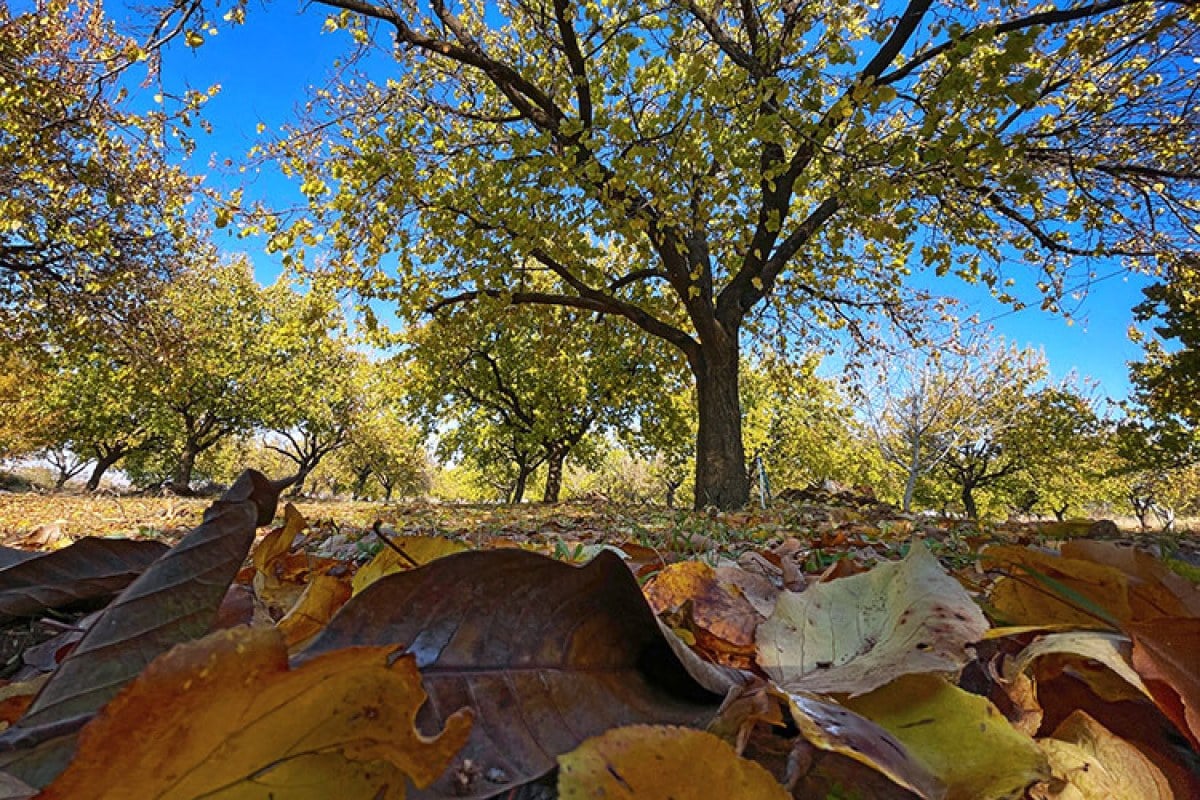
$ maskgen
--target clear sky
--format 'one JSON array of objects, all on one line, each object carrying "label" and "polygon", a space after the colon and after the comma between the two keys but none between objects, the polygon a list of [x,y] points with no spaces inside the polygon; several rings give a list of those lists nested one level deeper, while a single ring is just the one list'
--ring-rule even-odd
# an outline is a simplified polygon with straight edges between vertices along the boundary
[{"label": "clear sky", "polygon": [[[295,187],[283,177],[265,170],[259,175],[237,173],[224,167],[227,159],[236,165],[258,138],[257,127],[262,122],[269,132],[292,118],[303,101],[308,87],[321,86],[346,42],[345,33],[325,34],[321,31],[325,15],[320,5],[303,12],[287,1],[264,6],[252,3],[245,24],[237,28],[221,25],[219,34],[194,51],[181,46],[171,48],[164,59],[164,85],[172,92],[186,85],[200,90],[219,83],[222,91],[208,104],[206,116],[215,128],[213,135],[198,134],[198,149],[190,169],[207,174],[210,181],[226,189],[245,184],[247,199],[261,198],[284,204],[299,198]],[[1075,304],[1072,325],[1061,316],[1041,311],[1035,302],[1017,313],[991,299],[986,290],[944,279],[925,283],[940,293],[959,296],[965,316],[976,315],[1011,342],[1043,348],[1056,379],[1074,371],[1099,383],[1100,396],[1120,398],[1128,392],[1127,362],[1139,357],[1140,349],[1128,340],[1126,332],[1132,321],[1131,307],[1141,299],[1140,288],[1149,282],[1143,276],[1115,274],[1116,264],[1108,271],[1099,269],[1100,280]],[[255,262],[260,279],[270,281],[278,273],[278,260],[263,253],[255,241],[237,241],[219,232],[217,240],[231,250],[246,250]]]}]

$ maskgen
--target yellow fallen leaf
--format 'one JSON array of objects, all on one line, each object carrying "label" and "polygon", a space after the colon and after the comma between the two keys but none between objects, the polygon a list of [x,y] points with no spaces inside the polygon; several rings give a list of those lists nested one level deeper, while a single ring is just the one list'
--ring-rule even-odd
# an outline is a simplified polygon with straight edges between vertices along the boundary
[{"label": "yellow fallen leaf", "polygon": [[288,553],[295,539],[307,526],[304,516],[289,502],[284,509],[284,525],[269,531],[252,551],[251,558],[252,563],[258,573],[266,574],[277,560]]},{"label": "yellow fallen leaf", "polygon": [[1119,634],[1095,631],[1075,631],[1052,634],[1038,638],[1022,650],[1016,657],[1005,664],[1004,674],[1008,680],[1018,673],[1036,672],[1051,677],[1067,669],[1073,676],[1087,683],[1100,698],[1110,701],[1154,699],[1152,694],[1130,663],[1132,645],[1128,638]]},{"label": "yellow fallen leaf", "polygon": [[391,547],[385,547],[378,552],[373,559],[357,571],[352,581],[353,593],[357,594],[377,580],[387,575],[413,568],[445,556],[469,549],[461,542],[438,536],[391,536],[389,540],[405,554],[402,555]]},{"label": "yellow fallen leaf", "polygon": [[869,694],[845,700],[846,707],[875,722],[896,737],[912,756],[947,786],[946,800],[990,800],[1018,796],[1028,786],[1049,776],[1046,758],[1035,742],[1028,736],[1017,732],[987,698],[969,693],[936,676],[914,674],[905,676]]},{"label": "yellow fallen leaf", "polygon": [[387,664],[392,647],[364,647],[333,651],[289,670],[283,637],[276,629],[239,627],[222,631],[175,648],[157,659],[80,732],[78,751],[68,768],[39,796],[43,800],[153,798],[157,800],[191,800],[202,796],[236,800],[273,796],[299,800],[342,797],[404,798],[406,776],[421,788],[438,777],[468,738],[470,713],[454,713],[439,736],[425,737],[414,728],[416,712],[425,700],[418,671],[411,657]]},{"label": "yellow fallen leaf", "polygon": [[348,582],[344,579],[327,575],[317,575],[308,583],[300,597],[292,608],[278,623],[276,627],[282,632],[289,650],[293,650],[321,631],[336,611],[351,598],[352,591]]},{"label": "yellow fallen leaf", "polygon": [[708,800],[712,798],[737,798],[741,800],[786,800],[791,796],[765,768],[738,755],[731,746],[711,734],[687,728],[639,725],[612,729],[604,734],[587,740],[573,751],[558,757],[559,768],[558,789],[561,800],[581,800],[595,798],[626,798],[633,800]]},{"label": "yellow fallen leaf", "polygon": [[1174,794],[1164,774],[1133,745],[1112,733],[1083,711],[1076,711],[1061,723],[1052,737],[1038,741],[1050,764],[1054,779],[1031,789],[1030,796],[1036,800],[1174,800]]},{"label": "yellow fallen leaf", "polygon": [[1004,569],[1009,576],[998,580],[989,597],[989,602],[998,616],[1010,625],[1046,625],[1067,623],[1091,626],[1104,625],[1113,620],[1128,621],[1132,616],[1129,595],[1129,578],[1121,570],[1091,561],[1060,556],[1014,545],[994,545],[983,550],[984,567]]},{"label": "yellow fallen leaf", "polygon": [[921,798],[942,798],[946,788],[889,733],[882,727],[840,705],[805,695],[792,695],[788,698],[793,720],[807,742],[822,750],[837,753],[874,769],[898,785],[911,791]]},{"label": "yellow fallen leaf", "polygon": [[969,660],[968,645],[980,639],[989,626],[979,609],[957,580],[947,574],[924,545],[918,541],[903,561],[880,564],[868,572],[814,585],[801,593],[785,592],[779,596],[772,616],[759,626],[756,637],[759,664],[772,679],[789,691],[856,694],[870,691],[903,674],[921,672],[956,672]]}]

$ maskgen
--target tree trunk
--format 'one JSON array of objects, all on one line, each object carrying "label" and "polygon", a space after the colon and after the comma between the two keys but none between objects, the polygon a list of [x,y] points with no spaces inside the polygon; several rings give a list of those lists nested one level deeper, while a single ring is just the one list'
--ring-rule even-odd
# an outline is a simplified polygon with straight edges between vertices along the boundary
[{"label": "tree trunk", "polygon": [[961,498],[967,517],[972,520],[977,519],[978,515],[977,506],[973,494],[973,486],[969,484],[964,484],[961,489]]},{"label": "tree trunk", "polygon": [[191,493],[190,485],[197,455],[199,450],[194,442],[187,442],[177,464],[175,472],[171,482],[171,490],[178,494],[186,495]]},{"label": "tree trunk", "polygon": [[676,480],[669,479],[665,480],[666,488],[666,495],[665,500],[667,508],[672,509],[674,508],[675,496],[677,491],[682,484],[682,480]]},{"label": "tree trunk", "polygon": [[369,468],[354,471],[355,480],[351,491],[353,500],[361,500],[365,496],[366,484],[370,477],[372,470]]},{"label": "tree trunk", "polygon": [[543,498],[543,502],[552,503],[558,501],[561,489],[564,464],[570,448],[563,443],[556,443],[548,448],[547,459],[547,476]]},{"label": "tree trunk", "polygon": [[738,382],[739,350],[736,330],[730,335],[718,327],[718,333],[705,341],[700,352],[691,365],[695,376],[699,419],[696,457],[695,506],[697,510],[710,506],[723,510],[739,509],[749,502],[750,484],[746,469]]},{"label": "tree trunk", "polygon": [[100,485],[101,480],[106,471],[121,459],[127,451],[119,450],[98,457],[87,481],[86,488],[87,492],[94,492],[98,490]]},{"label": "tree trunk", "polygon": [[522,502],[525,493],[530,472],[524,465],[521,464],[516,482],[509,495],[509,504],[518,504]]},{"label": "tree trunk", "polygon": [[907,476],[904,491],[902,503],[902,511],[907,512],[911,511],[911,505],[917,482],[919,476],[920,456],[920,436],[914,438],[911,450]]},{"label": "tree trunk", "polygon": [[298,468],[295,481],[288,495],[293,498],[298,498],[302,496],[305,481],[315,467],[316,462],[300,462]]}]

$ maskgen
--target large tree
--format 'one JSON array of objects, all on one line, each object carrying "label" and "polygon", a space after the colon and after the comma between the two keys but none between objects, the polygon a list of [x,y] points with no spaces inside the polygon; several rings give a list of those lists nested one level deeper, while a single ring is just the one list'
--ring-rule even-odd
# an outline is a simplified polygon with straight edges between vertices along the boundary
[{"label": "large tree", "polygon": [[[376,36],[396,60],[366,59],[312,99],[313,120],[277,149],[311,201],[311,214],[273,228],[273,244],[302,259],[307,249],[332,247],[332,266],[351,270],[370,293],[398,298],[409,312],[496,296],[518,304],[560,305],[624,318],[682,351],[695,378],[698,414],[695,503],[732,508],[749,498],[737,381],[743,337],[755,334],[765,306],[817,329],[906,311],[905,274],[921,266],[1005,290],[1005,264],[1021,262],[1055,308],[1071,262],[1116,255],[1138,262],[1195,239],[1198,146],[1194,56],[1200,12],[1194,3],[1148,0],[1042,3],[911,0],[906,3],[674,0],[651,4],[631,0],[392,4],[358,0],[320,0],[364,47]],[[535,273],[553,277],[551,288],[530,281]]]}]

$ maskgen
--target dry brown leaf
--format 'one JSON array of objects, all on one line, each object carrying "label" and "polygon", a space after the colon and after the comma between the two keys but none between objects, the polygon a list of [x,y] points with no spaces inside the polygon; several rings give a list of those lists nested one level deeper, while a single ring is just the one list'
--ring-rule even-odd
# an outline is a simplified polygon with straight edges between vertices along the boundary
[{"label": "dry brown leaf", "polygon": [[1196,750],[1200,751],[1200,618],[1164,619],[1134,623],[1129,626],[1134,645],[1132,659],[1133,666],[1146,682],[1158,706],[1190,741]]},{"label": "dry brown leaf", "polygon": [[218,795],[228,799],[275,797],[303,800],[342,797],[404,798],[406,776],[421,787],[438,777],[466,740],[471,725],[468,712],[449,714],[443,732],[433,737],[422,736],[415,728],[416,713],[426,699],[412,658],[402,658],[389,666],[390,647],[355,648],[328,653],[290,671],[282,635],[270,628],[234,628],[179,646],[155,661],[80,732],[78,752],[64,773],[39,796],[44,800],[126,800],[132,797],[181,800]]},{"label": "dry brown leaf", "polygon": [[1160,559],[1131,545],[1119,542],[1078,539],[1062,544],[1063,557],[1083,559],[1119,569],[1129,577],[1129,596],[1132,619],[1136,621],[1165,617],[1200,617],[1200,586],[1170,570]]},{"label": "dry brown leaf", "polygon": [[416,658],[431,700],[422,713],[423,724],[439,725],[446,710],[469,706],[476,711],[474,731],[461,756],[491,778],[460,784],[445,776],[429,789],[429,796],[489,797],[540,777],[553,768],[555,757],[578,746],[583,740],[616,726],[651,723],[707,725],[733,681],[728,675],[721,686],[701,684],[672,650],[631,572],[617,555],[607,550],[580,568],[522,550],[498,549],[454,554],[418,568],[384,577],[353,597],[298,659],[353,645],[398,643]]},{"label": "dry brown leaf", "polygon": [[713,662],[741,668],[751,667],[755,650],[755,630],[764,619],[739,589],[720,582],[713,567],[698,561],[685,561],[670,564],[646,584],[644,592],[652,608],[659,614],[678,611],[688,605],[688,628],[695,635],[697,647]]}]

